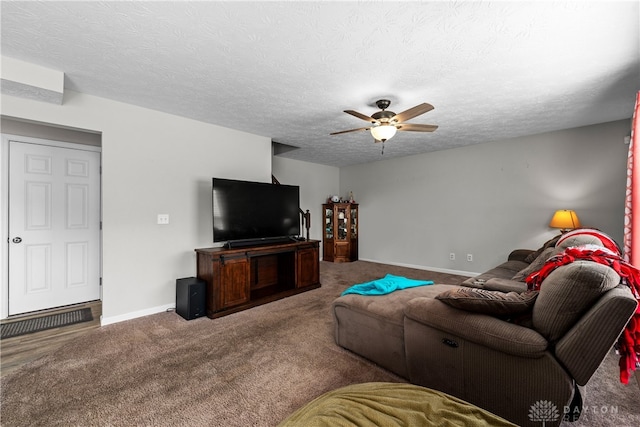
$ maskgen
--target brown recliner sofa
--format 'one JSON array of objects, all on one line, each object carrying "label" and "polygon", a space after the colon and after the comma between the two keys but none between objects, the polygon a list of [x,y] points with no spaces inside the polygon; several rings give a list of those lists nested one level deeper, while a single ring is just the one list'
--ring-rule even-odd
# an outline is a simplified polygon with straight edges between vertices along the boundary
[{"label": "brown recliner sofa", "polygon": [[[565,414],[578,418],[580,405],[577,385],[585,385],[608,353],[636,309],[637,302],[629,288],[620,283],[620,276],[610,267],[590,261],[577,261],[557,268],[543,280],[539,293],[527,292],[525,282],[517,279],[542,265],[550,255],[564,249],[551,244],[536,251],[514,251],[506,263],[459,286],[435,285],[407,289],[380,296],[344,295],[333,302],[336,343],[417,384],[453,395],[522,426],[558,425]],[[563,245],[599,244],[590,236],[565,241]]]}]

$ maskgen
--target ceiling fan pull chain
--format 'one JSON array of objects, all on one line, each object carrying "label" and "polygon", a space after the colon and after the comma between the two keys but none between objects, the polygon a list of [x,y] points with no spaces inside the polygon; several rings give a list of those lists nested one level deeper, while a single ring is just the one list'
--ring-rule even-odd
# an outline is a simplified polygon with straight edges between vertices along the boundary
[{"label": "ceiling fan pull chain", "polygon": [[381,155],[384,155],[384,141],[382,141],[382,148]]}]

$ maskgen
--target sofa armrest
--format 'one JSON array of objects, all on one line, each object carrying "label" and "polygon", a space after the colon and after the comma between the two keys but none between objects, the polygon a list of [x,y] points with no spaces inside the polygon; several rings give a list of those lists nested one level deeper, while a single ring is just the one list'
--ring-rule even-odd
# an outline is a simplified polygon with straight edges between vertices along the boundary
[{"label": "sofa armrest", "polygon": [[506,292],[517,292],[519,293],[527,291],[527,283],[508,279],[499,278],[495,277],[488,280],[484,283],[483,289],[488,290]]},{"label": "sofa armrest", "polygon": [[538,358],[543,356],[548,346],[547,340],[535,330],[501,320],[493,316],[465,311],[451,307],[439,300],[431,298],[419,297],[409,301],[404,311],[405,317],[431,327],[454,335],[463,339],[492,349],[519,357]]},{"label": "sofa armrest", "polygon": [[514,249],[508,256],[508,260],[510,261],[512,260],[525,262],[525,259],[531,254],[535,252],[535,250],[525,249]]},{"label": "sofa armrest", "polygon": [[604,359],[634,313],[638,304],[629,288],[621,284],[602,295],[599,301],[556,343],[556,356],[570,372],[579,385],[585,385]]}]

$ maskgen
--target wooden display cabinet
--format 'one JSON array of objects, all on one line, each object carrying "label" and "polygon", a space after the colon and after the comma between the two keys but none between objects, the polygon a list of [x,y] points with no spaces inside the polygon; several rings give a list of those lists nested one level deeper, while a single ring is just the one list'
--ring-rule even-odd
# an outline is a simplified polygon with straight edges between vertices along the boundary
[{"label": "wooden display cabinet", "polygon": [[216,318],[289,296],[320,287],[319,276],[319,241],[306,241],[227,249],[221,247],[197,249],[197,277],[207,283],[206,301],[208,318]]},{"label": "wooden display cabinet", "polygon": [[358,260],[358,205],[354,203],[329,203],[323,205],[324,236],[323,241],[323,260],[333,262],[350,262]]}]

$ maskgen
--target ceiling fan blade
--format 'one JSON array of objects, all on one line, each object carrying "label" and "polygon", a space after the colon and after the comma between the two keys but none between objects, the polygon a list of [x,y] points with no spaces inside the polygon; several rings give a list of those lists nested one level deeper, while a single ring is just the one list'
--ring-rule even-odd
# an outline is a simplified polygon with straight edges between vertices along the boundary
[{"label": "ceiling fan blade", "polygon": [[406,123],[402,123],[397,125],[396,126],[398,130],[403,131],[408,131],[427,132],[431,132],[435,131],[438,127],[437,125],[417,124]]},{"label": "ceiling fan blade", "polygon": [[365,115],[356,111],[352,110],[344,110],[344,112],[371,123],[375,123],[378,121],[377,120],[371,117]]},{"label": "ceiling fan blade", "polygon": [[370,129],[370,127],[365,127],[361,128],[353,129],[341,131],[330,133],[330,135],[336,135],[341,134],[358,131],[365,131]]},{"label": "ceiling fan blade", "polygon": [[427,103],[423,103],[397,114],[389,120],[394,122],[401,123],[417,116],[433,110],[434,108],[433,106]]}]

